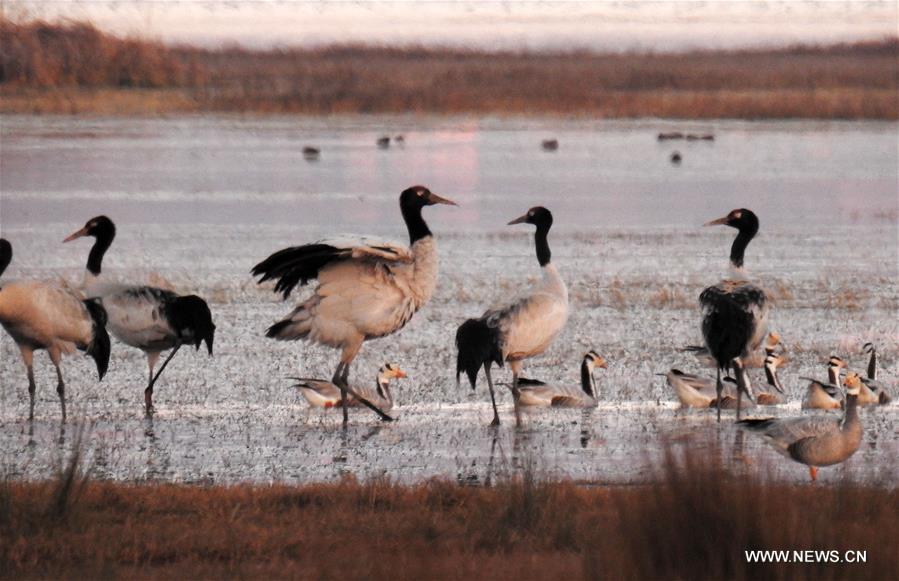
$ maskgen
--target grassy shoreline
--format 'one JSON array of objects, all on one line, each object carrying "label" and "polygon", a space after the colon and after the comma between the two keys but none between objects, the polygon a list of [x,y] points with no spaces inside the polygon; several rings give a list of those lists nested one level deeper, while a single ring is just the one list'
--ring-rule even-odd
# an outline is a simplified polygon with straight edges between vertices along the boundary
[{"label": "grassy shoreline", "polygon": [[161,115],[206,112],[249,112],[263,114],[374,114],[579,115],[603,118],[744,119],[899,119],[899,37],[848,44],[726,51],[697,51],[685,53],[495,52],[441,48],[366,46],[339,46],[261,50],[238,48],[206,49],[188,46],[171,46],[138,38],[117,38],[86,23],[14,22],[0,17],[0,113],[142,115]]},{"label": "grassy shoreline", "polygon": [[[785,484],[765,476],[764,466],[748,466],[744,473],[730,473],[708,455],[671,453],[651,485],[582,487],[570,482],[542,482],[527,472],[483,488],[436,480],[405,486],[382,479],[361,483],[351,479],[331,484],[211,487],[167,484],[129,484],[89,481],[73,462],[54,480],[43,482],[0,481],[0,578],[218,578],[225,577],[422,579],[426,578],[555,579],[590,578],[680,579],[759,578],[821,579],[894,578],[899,571],[899,559],[893,550],[899,530],[899,489],[844,481],[833,486]],[[866,550],[865,564],[748,564],[743,551],[753,549]]]}]

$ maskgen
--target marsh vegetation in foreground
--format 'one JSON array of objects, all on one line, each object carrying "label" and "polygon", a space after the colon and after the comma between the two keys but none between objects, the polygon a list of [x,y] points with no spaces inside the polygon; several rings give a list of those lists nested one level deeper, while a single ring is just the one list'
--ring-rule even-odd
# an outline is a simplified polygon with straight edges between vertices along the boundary
[{"label": "marsh vegetation in foreground", "polygon": [[[90,481],[77,455],[63,465],[57,478],[41,482],[4,481],[0,487],[0,578],[52,577],[203,578],[247,575],[283,578],[457,578],[540,579],[602,578],[677,579],[889,579],[899,574],[895,540],[899,535],[899,489],[881,484],[861,484],[846,478],[834,486],[785,484],[768,475],[765,466],[747,464],[744,470],[725,470],[720,449],[698,455],[677,445],[669,447],[650,484],[596,487],[565,481],[543,481],[528,469],[485,486],[471,487],[439,479],[407,486],[380,479],[360,482],[350,478],[336,484],[212,487],[160,484],[130,484]],[[865,563],[748,564],[744,551],[757,549],[806,550],[865,551]]]}]

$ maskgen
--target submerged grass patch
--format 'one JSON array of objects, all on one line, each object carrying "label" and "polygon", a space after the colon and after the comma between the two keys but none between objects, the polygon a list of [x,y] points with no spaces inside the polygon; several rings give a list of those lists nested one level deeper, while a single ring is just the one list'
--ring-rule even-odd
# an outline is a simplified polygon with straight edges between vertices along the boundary
[{"label": "submerged grass patch", "polygon": [[[340,578],[539,578],[742,579],[759,577],[800,579],[895,578],[899,565],[894,542],[898,534],[899,492],[896,488],[845,481],[833,486],[785,484],[770,477],[762,464],[734,472],[724,467],[719,449],[692,452],[672,446],[649,484],[637,486],[595,486],[539,479],[530,469],[486,487],[470,487],[439,479],[405,486],[380,478],[361,483],[351,478],[332,484],[212,487],[165,484],[86,483],[81,494],[72,497],[63,519],[54,514],[61,482],[5,482],[0,489],[0,577],[127,577],[131,578],[249,576]],[[747,564],[744,550],[785,549],[865,550],[866,564]]]}]

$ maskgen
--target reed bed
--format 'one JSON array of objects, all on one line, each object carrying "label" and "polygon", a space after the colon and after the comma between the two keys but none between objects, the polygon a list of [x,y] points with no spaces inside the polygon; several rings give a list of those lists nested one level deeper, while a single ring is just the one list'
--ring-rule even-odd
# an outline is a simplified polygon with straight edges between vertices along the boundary
[{"label": "reed bed", "polygon": [[154,114],[201,111],[318,114],[377,113],[549,115],[589,115],[602,117],[899,119],[899,38],[820,47],[676,53],[492,52],[440,48],[361,46],[337,46],[309,49],[257,50],[234,48],[211,50],[185,46],[172,47],[138,38],[117,38],[86,23],[16,22],[0,18],[0,97],[0,112],[47,113]]},{"label": "reed bed", "polygon": [[[501,479],[491,486],[475,487],[438,480],[403,486],[382,478],[360,483],[352,479],[330,484],[213,487],[167,484],[130,484],[89,481],[74,458],[53,482],[0,482],[0,578],[70,578],[99,577],[156,578],[212,578],[244,576],[284,578],[413,578],[558,579],[585,578],[670,579],[890,579],[899,575],[895,541],[899,536],[899,492],[894,486],[866,484],[845,480],[833,486],[786,484],[769,477],[764,465],[747,465],[744,471],[725,468],[720,449],[691,453],[673,444],[650,484],[635,486],[603,486],[539,480],[530,469]],[[866,550],[866,563],[748,564],[743,551],[756,549]]]}]

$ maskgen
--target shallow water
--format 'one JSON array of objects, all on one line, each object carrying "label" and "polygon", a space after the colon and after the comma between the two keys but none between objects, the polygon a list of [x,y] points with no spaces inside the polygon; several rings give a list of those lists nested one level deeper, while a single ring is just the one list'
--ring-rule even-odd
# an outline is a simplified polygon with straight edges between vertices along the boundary
[{"label": "shallow water", "polygon": [[[38,402],[33,430],[28,425],[26,383],[16,347],[5,333],[0,341],[0,448],[6,473],[32,479],[50,474],[82,428],[94,473],[103,478],[217,482],[329,480],[348,473],[364,477],[384,474],[406,481],[438,476],[477,482],[529,465],[549,475],[601,482],[635,482],[647,478],[666,438],[700,447],[717,440],[738,459],[768,458],[786,478],[807,478],[802,466],[782,460],[755,438],[741,439],[728,421],[719,430],[707,412],[676,412],[661,373],[673,366],[700,372],[697,362],[678,348],[699,342],[697,295],[721,276],[733,231],[697,227],[737,206],[749,206],[760,215],[763,230],[746,255],[751,274],[778,298],[770,322],[783,336],[792,360],[781,376],[795,404],[752,414],[797,414],[803,375],[823,376],[827,356],[839,353],[860,371],[866,362],[859,348],[868,340],[878,343],[883,377],[895,392],[899,368],[899,311],[895,123],[609,122],[397,119],[193,118],[148,121],[4,117],[2,123],[0,226],[17,253],[6,277],[81,277],[89,242],[59,243],[92,216],[104,212],[116,220],[120,231],[104,263],[104,273],[127,282],[167,281],[179,290],[208,298],[218,328],[213,359],[191,351],[178,354],[156,387],[157,416],[150,425],[141,415],[145,360],[139,351],[115,343],[108,377],[98,384],[89,360],[76,355],[65,363],[72,420],[61,437],[52,366],[42,353],[37,358]],[[346,231],[406,237],[395,203],[400,189],[420,181],[463,205],[425,211],[440,244],[442,276],[436,296],[400,334],[366,345],[353,369],[354,381],[367,382],[384,361],[398,362],[411,376],[396,384],[400,421],[384,426],[367,413],[355,411],[348,432],[339,429],[339,414],[309,411],[286,377],[296,375],[330,376],[337,356],[321,347],[266,341],[262,331],[291,308],[249,277],[249,268],[276,249]],[[574,384],[582,352],[594,347],[609,360],[609,369],[596,372],[604,404],[591,412],[556,410],[528,414],[522,431],[504,425],[494,439],[485,384],[474,394],[455,384],[452,336],[458,323],[522,289],[537,273],[529,229],[502,225],[537,202],[554,210],[553,258],[569,285],[572,311],[567,329],[547,353],[527,364],[525,375]],[[822,471],[822,478],[836,480],[843,474],[879,479],[899,454],[896,404],[863,413],[867,434],[862,448],[846,465]],[[655,142],[657,131],[715,132],[715,142]],[[405,146],[377,151],[373,141],[387,131],[406,134]],[[306,163],[299,152],[306,143],[323,147],[320,162]],[[562,144],[556,153],[541,152],[538,141],[553,135]],[[511,424],[508,393],[501,387],[502,415]],[[667,162],[674,147],[685,155],[680,168]]]}]

